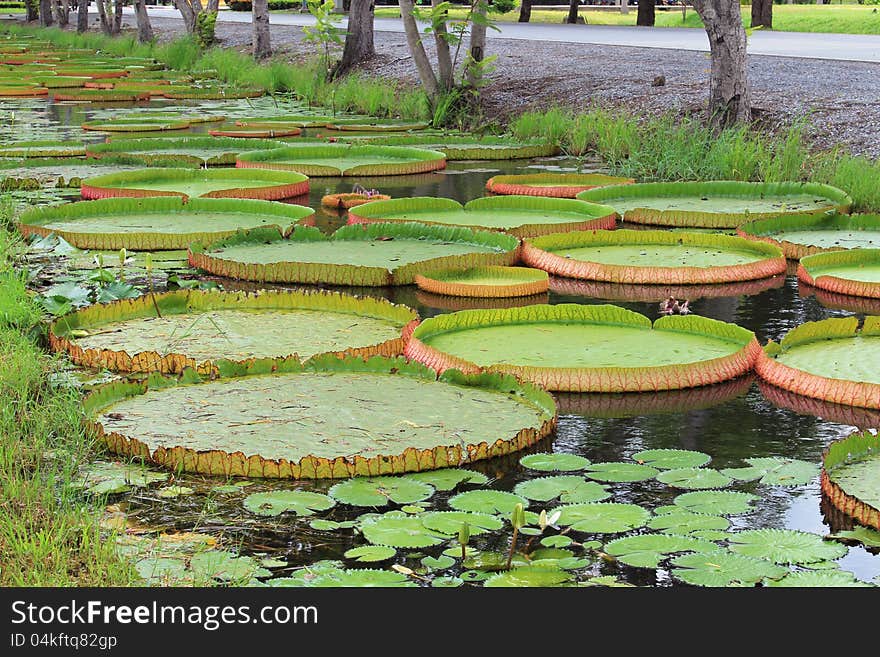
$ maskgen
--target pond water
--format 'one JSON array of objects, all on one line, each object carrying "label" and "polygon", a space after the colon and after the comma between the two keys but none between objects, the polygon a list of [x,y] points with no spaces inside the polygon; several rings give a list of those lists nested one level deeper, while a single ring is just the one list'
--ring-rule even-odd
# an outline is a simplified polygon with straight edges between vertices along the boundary
[{"label": "pond water", "polygon": [[[834,440],[848,435],[856,427],[880,427],[880,413],[837,407],[774,390],[749,378],[705,389],[655,395],[559,395],[560,417],[556,434],[532,450],[580,455],[594,462],[629,461],[634,453],[648,449],[672,448],[703,451],[712,457],[709,468],[745,467],[744,458],[787,457],[820,464],[823,450]],[[160,529],[210,532],[247,553],[269,554],[288,563],[276,573],[287,576],[293,568],[322,559],[342,559],[343,551],[367,542],[352,530],[331,532],[310,528],[310,517],[257,518],[242,508],[242,495],[214,493],[214,488],[224,480],[183,474],[173,483],[195,489],[194,494],[165,500],[146,487],[115,499],[137,524]],[[419,175],[379,178],[312,178],[310,196],[293,200],[318,209],[318,227],[327,232],[345,223],[341,214],[320,209],[320,199],[325,194],[351,191],[354,183],[397,197],[442,196],[465,202],[484,195],[486,180],[494,174],[552,171],[601,170],[587,161],[559,157],[507,162],[452,162],[445,171]],[[861,308],[826,307],[796,280],[792,269],[786,276],[736,289],[708,288],[688,296],[693,313],[737,324],[755,332],[761,344],[781,338],[787,331],[804,322],[852,314]],[[738,482],[727,489],[754,493],[760,497],[749,513],[731,517],[732,529],[776,528],[800,530],[825,535],[852,525],[823,505],[817,474],[808,484],[790,487]],[[15,115],[15,121],[0,120],[0,141],[55,138],[97,140],[103,133],[87,133],[78,128],[81,123],[131,112],[132,107],[94,107],[37,100],[0,101],[0,119]],[[655,318],[666,291],[591,285],[556,279],[549,294],[516,303],[613,303]],[[354,293],[378,296],[416,308],[423,318],[465,307],[481,307],[478,301],[437,297],[411,287],[346,289]],[[652,479],[645,482],[609,484],[613,501],[640,504],[652,509],[669,503],[682,491]],[[268,100],[223,102],[150,104],[173,111],[236,114],[289,114],[298,111],[294,105],[273,108]],[[550,474],[523,468],[515,456],[473,464],[473,468],[490,475],[488,487],[509,491],[519,482]],[[670,577],[668,568],[640,569],[596,559],[590,572],[616,576],[622,581],[645,586],[681,585]],[[854,544],[838,564],[866,582],[880,575],[880,556]],[[259,482],[247,487],[247,493],[277,488],[326,491],[332,482]],[[415,568],[424,554],[438,555],[444,547],[400,551],[393,561]],[[509,531],[478,538],[481,549],[506,550]],[[340,505],[318,517],[341,521],[351,519],[363,511]],[[450,493],[436,493],[425,505],[445,511]],[[198,276],[181,261],[185,253],[171,257],[181,277]],[[255,289],[255,285],[213,278],[227,289]],[[71,259],[88,268],[92,255]],[[69,178],[71,171],[62,166],[56,173]],[[194,128],[200,134],[210,129],[205,123]],[[128,167],[100,166],[106,172]],[[534,510],[555,505],[532,504]],[[672,292],[682,299],[688,290]]]}]

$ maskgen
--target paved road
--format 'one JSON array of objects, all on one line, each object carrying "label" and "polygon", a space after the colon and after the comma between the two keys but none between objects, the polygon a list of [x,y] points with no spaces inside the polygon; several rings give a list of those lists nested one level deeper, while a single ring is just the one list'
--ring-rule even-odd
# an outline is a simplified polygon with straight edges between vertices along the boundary
[{"label": "paved road", "polygon": [[[500,32],[489,30],[489,38],[547,41],[577,44],[595,44],[674,49],[694,51],[708,51],[708,41],[704,30],[689,28],[658,28],[535,23],[526,24],[499,22]],[[771,31],[765,32],[758,31],[749,36],[748,53],[762,55],[880,63],[880,35],[821,34]],[[270,16],[270,24],[300,26],[314,24],[314,19],[308,14],[272,12]],[[376,18],[375,31],[404,32],[400,19]],[[250,12],[221,11],[217,19],[222,22],[251,22]],[[163,7],[149,7],[150,14],[167,18],[179,18],[180,14],[175,9]]]}]

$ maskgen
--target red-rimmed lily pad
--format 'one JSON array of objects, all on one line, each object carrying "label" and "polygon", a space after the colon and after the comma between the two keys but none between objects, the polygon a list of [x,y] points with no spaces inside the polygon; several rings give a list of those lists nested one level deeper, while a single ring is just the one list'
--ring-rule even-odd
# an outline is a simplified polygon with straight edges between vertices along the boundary
[{"label": "red-rimmed lily pad", "polygon": [[744,238],[766,242],[779,246],[783,251],[787,258],[796,260],[819,253],[857,248],[880,248],[880,215],[857,214],[853,215],[833,215],[779,217],[749,222],[738,227],[737,233]]},{"label": "red-rimmed lily pad", "polygon": [[634,179],[595,173],[539,173],[533,174],[499,175],[491,177],[486,184],[486,190],[494,194],[511,195],[524,195],[575,199],[578,193],[601,186],[629,184],[635,183]]},{"label": "red-rimmed lily pad", "polygon": [[68,157],[83,157],[86,153],[85,145],[80,142],[42,140],[7,143],[0,147],[0,157],[15,158],[45,158]]},{"label": "red-rimmed lily pad", "polygon": [[362,175],[381,176],[423,173],[445,168],[447,160],[442,152],[414,148],[385,146],[365,146],[344,144],[293,146],[268,150],[244,153],[237,159],[236,166],[242,168],[276,169],[299,172],[309,176],[349,176]]},{"label": "red-rimmed lily pad", "polygon": [[880,299],[880,248],[859,248],[846,251],[837,251],[807,256],[801,259],[797,271],[798,279],[814,287],[836,294]]},{"label": "red-rimmed lily pad", "polygon": [[821,477],[821,485],[823,493],[833,506],[848,516],[853,518],[863,525],[880,530],[880,487],[877,482],[880,478],[880,436],[867,431],[855,433],[830,445],[823,454],[823,467]]},{"label": "red-rimmed lily pad", "polygon": [[234,165],[236,159],[240,153],[257,148],[268,149],[278,146],[269,140],[249,140],[245,142],[241,140],[229,138],[225,139],[193,135],[185,135],[173,139],[163,138],[121,139],[106,143],[88,144],[84,150],[88,157],[118,164],[135,164],[145,166],[179,167],[227,166]]},{"label": "red-rimmed lily pad", "polygon": [[415,284],[422,290],[436,294],[471,297],[509,297],[528,296],[546,292],[549,287],[549,278],[545,272],[535,269],[520,267],[482,267],[463,270],[434,271],[416,275]]}]

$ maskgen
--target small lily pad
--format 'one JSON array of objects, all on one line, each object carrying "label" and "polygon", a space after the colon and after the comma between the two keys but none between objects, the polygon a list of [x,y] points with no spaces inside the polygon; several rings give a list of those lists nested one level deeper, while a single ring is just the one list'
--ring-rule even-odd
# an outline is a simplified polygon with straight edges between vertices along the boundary
[{"label": "small lily pad", "polygon": [[478,513],[509,515],[519,502],[528,508],[529,502],[524,498],[509,492],[494,490],[476,490],[458,494],[449,499],[449,506],[460,511],[468,511]]},{"label": "small lily pad", "polygon": [[464,581],[474,582],[487,580],[492,575],[489,573],[484,571],[478,570],[469,570],[461,573],[460,578]]},{"label": "small lily pad", "polygon": [[824,540],[818,535],[800,531],[766,528],[768,529],[748,530],[730,534],[730,550],[739,554],[764,559],[781,564],[807,564],[820,561],[837,559],[845,555],[848,549],[844,544]]},{"label": "small lily pad", "polygon": [[599,501],[609,498],[611,494],[604,486],[596,482],[587,481],[580,476],[572,475],[560,475],[556,476],[541,477],[522,482],[515,486],[514,493],[532,500],[546,502],[561,496],[562,501],[568,503],[583,503]]},{"label": "small lily pad", "polygon": [[720,530],[723,537],[725,531],[730,525],[730,521],[722,516],[717,516],[691,513],[678,507],[677,509],[668,513],[655,516],[648,523],[648,527],[672,534],[690,534],[697,531],[712,530]]},{"label": "small lily pad", "polygon": [[548,568],[536,566],[527,566],[529,567],[515,568],[506,572],[496,574],[486,580],[484,587],[549,587],[558,586],[571,580],[571,574],[559,568]]},{"label": "small lily pad", "polygon": [[215,493],[224,494],[236,493],[241,491],[241,487],[234,485],[229,485],[226,484],[222,485],[215,486],[210,490]]},{"label": "small lily pad", "polygon": [[326,510],[335,506],[335,501],[325,495],[308,491],[296,490],[276,490],[251,494],[244,499],[244,506],[251,512],[261,516],[277,516],[287,512],[292,512],[296,515],[304,516],[311,515],[316,511]]},{"label": "small lily pad", "polygon": [[449,576],[435,577],[431,582],[431,587],[442,588],[450,588],[459,587],[463,585],[464,580],[459,577]]},{"label": "small lily pad", "polygon": [[136,463],[102,462],[95,462],[81,468],[74,486],[95,494],[102,494],[126,492],[134,488],[147,486],[153,483],[165,481],[170,477],[168,473],[155,471]]},{"label": "small lily pad", "polygon": [[632,482],[643,481],[654,478],[659,474],[659,470],[649,466],[630,463],[618,462],[605,462],[603,463],[594,463],[588,466],[586,475],[590,478],[600,481],[613,482]]},{"label": "small lily pad", "polygon": [[428,529],[449,535],[457,535],[463,524],[467,522],[471,536],[501,529],[504,525],[503,521],[497,516],[483,513],[456,511],[447,511],[445,512],[433,512],[423,515],[421,519],[422,524]]},{"label": "small lily pad", "polygon": [[593,586],[616,587],[635,587],[632,584],[619,580],[613,575],[607,575],[605,576],[600,576],[592,577],[578,584],[582,586]]},{"label": "small lily pad", "polygon": [[618,533],[644,526],[651,517],[650,512],[634,504],[611,503],[597,503],[566,505],[554,508],[551,513],[560,512],[558,524],[564,526],[570,526],[572,530],[590,533]]},{"label": "small lily pad", "polygon": [[752,510],[750,503],[760,498],[752,494],[733,491],[698,491],[680,494],[673,501],[675,505],[694,513],[700,513],[712,515],[735,515],[747,513]]},{"label": "small lily pad", "polygon": [[383,561],[392,558],[398,553],[394,547],[375,545],[356,547],[346,551],[343,556],[348,559],[353,559],[360,562],[374,562]]},{"label": "small lily pad", "polygon": [[727,476],[746,481],[751,481],[759,479],[761,484],[770,485],[795,486],[808,483],[819,474],[820,468],[818,464],[801,460],[771,457],[745,459],[751,467],[735,469],[726,469],[721,471]]},{"label": "small lily pad", "polygon": [[550,471],[569,472],[582,470],[591,463],[589,460],[583,457],[577,455],[561,453],[538,453],[525,456],[520,459],[520,464],[525,467],[530,469],[542,471]]},{"label": "small lily pad", "polygon": [[344,521],[340,522],[322,519],[313,519],[309,525],[312,529],[320,531],[332,531],[340,529],[349,529],[357,525],[355,521]]},{"label": "small lily pad", "polygon": [[644,534],[622,538],[609,542],[605,547],[605,552],[615,557],[621,562],[634,567],[651,568],[657,568],[660,562],[669,555],[680,552],[710,552],[717,549],[716,545],[712,542],[681,535],[661,534]]},{"label": "small lily pad", "polygon": [[432,571],[444,570],[454,565],[457,562],[452,557],[445,555],[441,555],[438,557],[426,556],[421,559],[421,564],[426,568]]},{"label": "small lily pad", "polygon": [[135,569],[148,585],[163,585],[167,586],[181,583],[191,578],[191,574],[187,574],[185,562],[181,559],[160,557],[158,558],[145,558],[135,562]]},{"label": "small lily pad", "polygon": [[788,569],[766,560],[754,558],[725,551],[717,551],[708,553],[692,553],[675,557],[671,562],[675,567],[672,572],[673,576],[686,583],[698,586],[713,587],[721,587],[743,585],[753,585],[766,579],[771,580],[779,579],[789,573]]},{"label": "small lily pad", "polygon": [[572,540],[570,537],[562,535],[555,535],[542,538],[540,544],[546,547],[566,547],[572,544]]},{"label": "small lily pad", "polygon": [[367,569],[354,569],[341,571],[330,571],[315,578],[310,585],[317,587],[409,587],[418,585],[404,574],[389,570]]},{"label": "small lily pad", "polygon": [[409,514],[417,514],[422,512],[425,510],[424,507],[417,505],[404,505],[399,509],[403,512]]},{"label": "small lily pad", "polygon": [[372,544],[398,548],[418,548],[436,545],[448,540],[448,536],[426,528],[418,516],[391,513],[361,524],[362,535]]},{"label": "small lily pad", "polygon": [[173,485],[161,488],[156,493],[158,497],[165,498],[173,498],[181,496],[190,495],[195,492],[192,488],[184,486]]},{"label": "small lily pad", "polygon": [[481,485],[488,483],[488,477],[484,474],[480,472],[471,470],[456,468],[446,468],[444,469],[432,470],[409,474],[407,478],[431,485],[438,491],[448,491],[452,490],[462,483]]},{"label": "small lily pad", "polygon": [[193,572],[198,580],[219,580],[225,582],[240,582],[271,575],[270,571],[260,566],[253,558],[245,556],[239,556],[227,551],[211,550],[194,555],[190,563]]},{"label": "small lily pad", "polygon": [[856,526],[851,530],[842,530],[830,535],[829,538],[857,541],[868,547],[876,548],[880,546],[880,532],[863,526]]},{"label": "small lily pad", "polygon": [[697,451],[674,449],[655,449],[637,452],[630,457],[639,464],[644,464],[662,470],[669,470],[685,468],[698,468],[710,463],[711,457],[707,454]]},{"label": "small lily pad", "polygon": [[661,482],[677,488],[688,489],[709,489],[722,488],[732,483],[732,479],[716,470],[707,468],[693,467],[667,470],[659,474],[656,479]]},{"label": "small lily pad", "polygon": [[391,503],[402,504],[409,504],[422,501],[429,498],[434,492],[434,488],[429,484],[406,477],[379,477],[369,478],[358,477],[333,485],[327,493],[333,498],[340,502],[356,506],[381,507]]},{"label": "small lily pad", "polygon": [[801,571],[791,573],[780,579],[765,581],[764,585],[770,587],[796,587],[800,588],[807,587],[874,587],[870,583],[859,580],[849,571],[823,570],[821,571]]}]

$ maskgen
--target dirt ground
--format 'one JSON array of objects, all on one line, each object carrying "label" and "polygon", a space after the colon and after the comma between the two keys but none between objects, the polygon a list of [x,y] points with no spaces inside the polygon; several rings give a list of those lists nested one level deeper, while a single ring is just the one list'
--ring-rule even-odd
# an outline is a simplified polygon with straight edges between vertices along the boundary
[{"label": "dirt ground", "polygon": [[[658,114],[670,111],[685,114],[706,112],[710,60],[707,53],[662,49],[520,41],[490,38],[487,53],[497,55],[495,72],[484,94],[485,114],[502,121],[527,109],[558,105],[581,109],[592,104],[639,113]],[[784,126],[803,116],[807,119],[808,133],[817,148],[828,148],[841,144],[855,154],[880,157],[880,64],[762,56],[750,56],[749,67],[754,116],[770,128]],[[362,65],[364,72],[417,84],[417,75],[402,34],[381,32],[375,33],[376,58]],[[314,45],[304,42],[301,27],[272,26],[271,39],[275,52],[297,62],[313,54]],[[246,50],[251,44],[251,24],[218,22],[216,35],[222,45]],[[156,18],[152,24],[162,40],[180,35],[183,21]],[[658,75],[665,76],[665,85],[652,87],[652,83]]]}]

